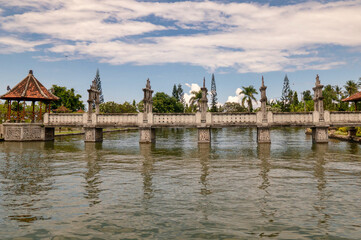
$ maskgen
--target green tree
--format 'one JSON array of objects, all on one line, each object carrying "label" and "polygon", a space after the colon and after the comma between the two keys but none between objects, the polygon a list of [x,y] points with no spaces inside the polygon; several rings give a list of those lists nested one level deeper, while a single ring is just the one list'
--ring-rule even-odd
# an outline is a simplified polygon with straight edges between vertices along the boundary
[{"label": "green tree", "polygon": [[241,106],[241,104],[234,102],[226,102],[223,106],[223,108],[222,106],[224,112],[247,112],[247,109],[245,107]]},{"label": "green tree", "polygon": [[297,91],[294,91],[293,97],[293,101],[292,101],[294,105],[298,105],[299,103],[299,101]]},{"label": "green tree", "polygon": [[177,92],[178,96],[179,99],[177,100],[180,101],[183,105],[185,104],[184,95],[184,91],[181,84],[178,84]]},{"label": "green tree", "polygon": [[81,109],[84,110],[84,105],[82,101],[81,100],[81,95],[77,94],[75,94],[75,90],[73,88],[69,89],[65,87],[57,86],[58,85],[53,85],[51,89],[52,93],[60,98],[61,99],[51,104],[51,109],[57,109],[61,106],[65,107],[73,112],[77,111]]},{"label": "green tree", "polygon": [[100,104],[99,109],[100,107],[100,112],[105,113],[136,113],[137,111],[136,106],[133,105],[128,102],[124,102],[123,104],[119,104],[112,101],[108,102],[107,102]]},{"label": "green tree", "polygon": [[312,98],[311,91],[309,90],[305,90],[307,91],[303,91],[302,96],[303,94],[303,100],[306,101],[312,100]]},{"label": "green tree", "polygon": [[289,83],[289,80],[286,73],[284,80],[283,86],[281,99],[281,103],[282,111],[284,112],[288,112],[290,111],[290,107],[292,99],[291,91]]},{"label": "green tree", "polygon": [[200,89],[197,93],[197,91],[193,91],[190,93],[194,95],[190,98],[189,103],[189,108],[191,112],[193,112],[197,111],[198,107],[199,100],[202,98],[202,92]]},{"label": "green tree", "polygon": [[214,74],[212,74],[211,89],[211,107],[210,111],[213,112],[217,112],[217,95],[215,79]]},{"label": "green tree", "polygon": [[178,101],[179,101],[179,97],[178,90],[176,84],[174,84],[172,92],[172,96]]},{"label": "green tree", "polygon": [[163,92],[157,92],[153,98],[153,112],[160,113],[179,113],[184,111],[184,107],[182,103],[177,101],[178,100],[174,97],[172,97],[167,94]]},{"label": "green tree", "polygon": [[97,69],[96,75],[94,79],[96,81],[97,87],[100,92],[100,94],[99,99],[100,103],[104,103],[104,98],[102,92],[101,79],[100,81],[99,69]]},{"label": "green tree", "polygon": [[242,86],[242,90],[241,93],[242,93],[245,95],[242,99],[242,106],[245,107],[244,103],[247,101],[248,112],[252,112],[253,108],[252,104],[252,100],[256,101],[256,97],[255,99],[254,94],[258,94],[254,86],[251,85],[247,87]]},{"label": "green tree", "polygon": [[348,80],[344,86],[345,89],[348,96],[350,96],[358,92],[358,86],[356,82],[352,80],[349,80],[349,82]]}]

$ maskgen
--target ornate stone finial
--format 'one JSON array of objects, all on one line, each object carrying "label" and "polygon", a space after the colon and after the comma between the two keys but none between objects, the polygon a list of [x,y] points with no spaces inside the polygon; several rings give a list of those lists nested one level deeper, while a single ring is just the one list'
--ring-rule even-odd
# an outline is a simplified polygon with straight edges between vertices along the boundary
[{"label": "ornate stone finial", "polygon": [[320,84],[319,75],[317,73],[316,78],[316,85],[319,85]]},{"label": "ornate stone finial", "polygon": [[147,81],[146,86],[147,89],[151,89],[150,81],[148,77]]},{"label": "ornate stone finial", "polygon": [[262,75],[262,87],[264,87],[264,77]]},{"label": "ornate stone finial", "polygon": [[92,82],[92,86],[91,84],[90,89],[94,90],[98,90],[96,81],[95,78]]},{"label": "ornate stone finial", "polygon": [[29,75],[33,75],[33,70],[29,70]]}]

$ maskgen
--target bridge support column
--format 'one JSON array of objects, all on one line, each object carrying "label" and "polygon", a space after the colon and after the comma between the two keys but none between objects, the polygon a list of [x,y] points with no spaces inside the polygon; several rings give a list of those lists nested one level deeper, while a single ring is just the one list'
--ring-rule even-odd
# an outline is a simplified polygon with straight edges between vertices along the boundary
[{"label": "bridge support column", "polygon": [[260,143],[271,143],[270,135],[270,131],[269,127],[257,127],[257,142]]},{"label": "bridge support column", "polygon": [[355,137],[356,137],[357,129],[354,127],[349,127],[348,130],[348,137],[351,139]]},{"label": "bridge support column", "polygon": [[55,136],[55,128],[53,127],[45,127],[45,139],[43,140],[48,141],[53,141]]},{"label": "bridge support column", "polygon": [[155,137],[155,129],[150,127],[141,127],[143,128],[139,128],[140,136],[140,138],[139,142],[142,143],[154,143],[156,138]]},{"label": "bridge support column", "polygon": [[99,142],[103,141],[103,130],[102,128],[90,127],[84,127],[85,134],[85,138],[84,141],[87,142]]},{"label": "bridge support column", "polygon": [[209,127],[199,127],[198,130],[198,143],[210,143],[211,141],[211,128]]},{"label": "bridge support column", "polygon": [[312,127],[312,142],[315,143],[328,143],[328,128],[327,126],[323,126],[321,127]]}]

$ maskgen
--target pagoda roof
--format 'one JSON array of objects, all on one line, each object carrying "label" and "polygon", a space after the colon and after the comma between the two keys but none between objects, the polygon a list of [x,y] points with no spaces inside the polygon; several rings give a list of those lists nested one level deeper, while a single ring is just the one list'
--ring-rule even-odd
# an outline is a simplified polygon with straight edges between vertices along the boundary
[{"label": "pagoda roof", "polygon": [[0,99],[14,100],[37,101],[54,101],[59,100],[59,97],[58,97],[54,95],[49,91],[34,77],[33,72],[34,71],[30,70],[28,75],[20,82],[14,87],[4,95],[0,96]]},{"label": "pagoda roof", "polygon": [[352,102],[361,101],[361,92],[357,92],[359,93],[356,93],[352,95],[351,96],[341,100],[344,102]]}]

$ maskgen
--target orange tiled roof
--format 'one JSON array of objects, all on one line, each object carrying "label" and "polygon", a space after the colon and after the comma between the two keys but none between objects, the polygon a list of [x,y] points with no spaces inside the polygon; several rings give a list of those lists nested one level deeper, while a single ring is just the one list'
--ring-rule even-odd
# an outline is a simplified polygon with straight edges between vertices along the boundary
[{"label": "orange tiled roof", "polygon": [[34,76],[32,70],[30,70],[28,76],[27,76],[19,83],[8,92],[0,97],[1,99],[16,100],[21,100],[42,101],[54,101],[59,100],[59,97],[58,97],[54,95],[43,86]]},{"label": "orange tiled roof", "polygon": [[359,93],[354,94],[347,98],[341,100],[344,102],[348,102],[361,101],[361,92],[357,92]]}]

